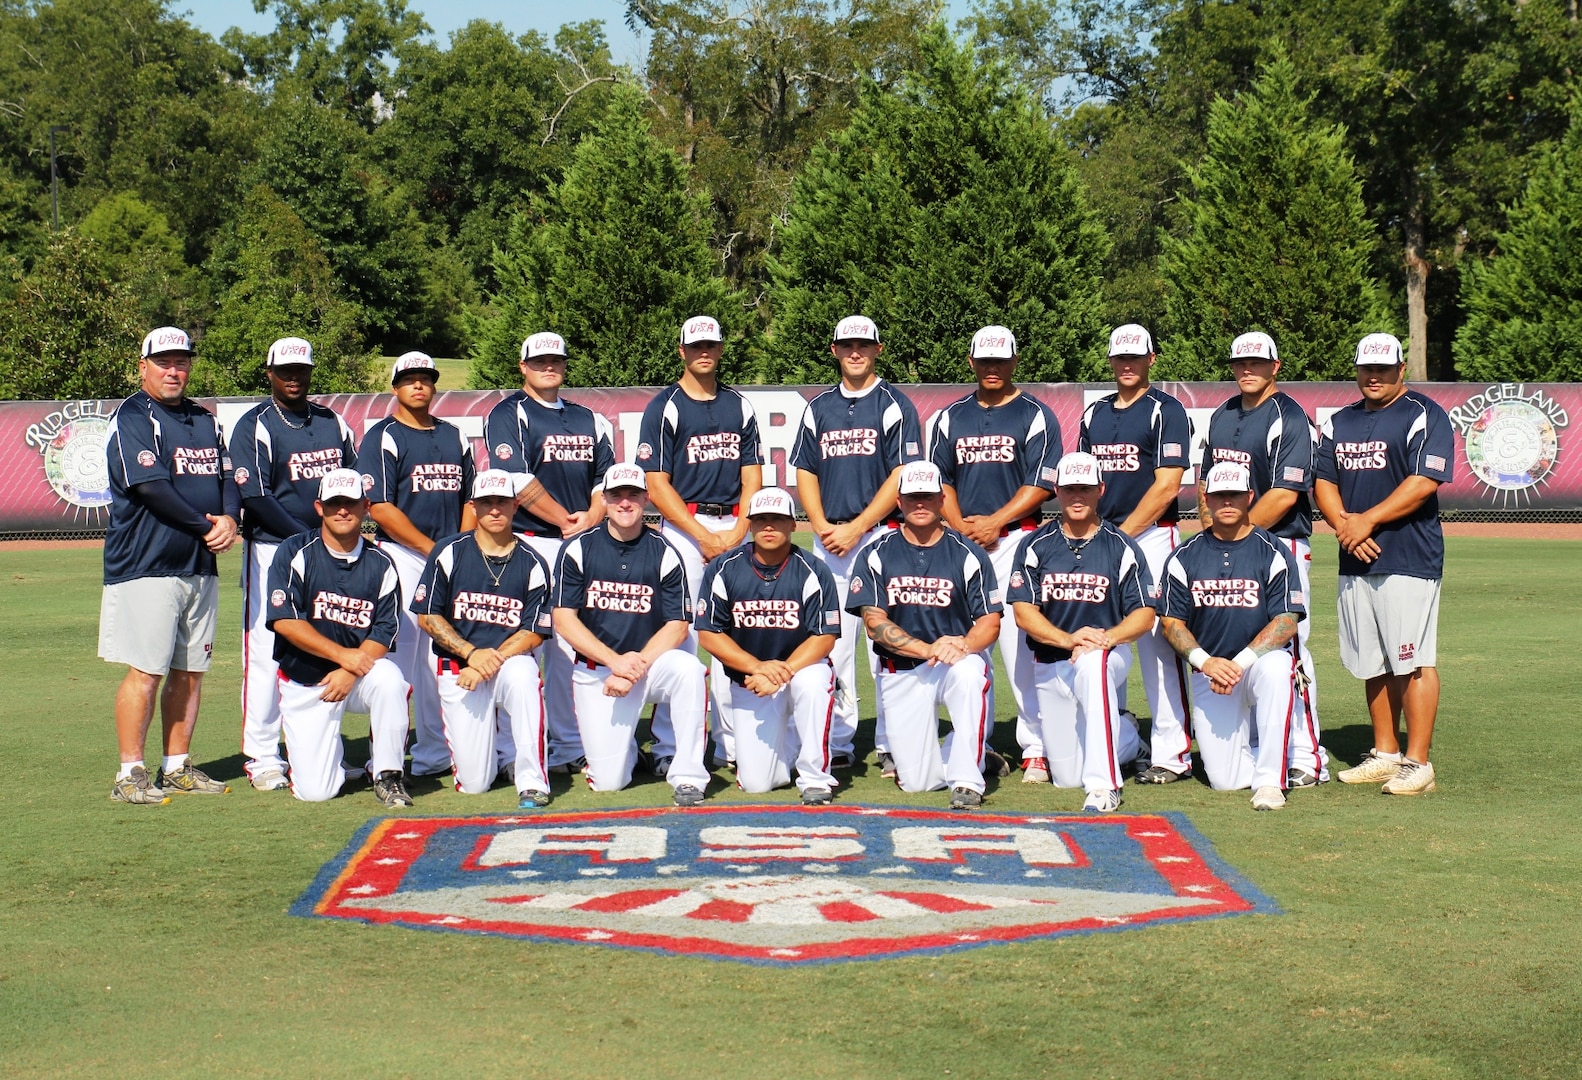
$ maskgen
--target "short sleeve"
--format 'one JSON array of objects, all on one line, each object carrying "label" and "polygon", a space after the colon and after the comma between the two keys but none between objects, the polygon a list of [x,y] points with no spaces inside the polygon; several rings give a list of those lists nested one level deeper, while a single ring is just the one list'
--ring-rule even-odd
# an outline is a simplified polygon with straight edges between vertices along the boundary
[{"label": "short sleeve", "polygon": [[1036,604],[1039,560],[1037,551],[1032,542],[1036,534],[1027,534],[1019,544],[1012,564],[1013,568],[1005,587],[1005,604],[1026,603]]},{"label": "short sleeve", "polygon": [[936,413],[932,419],[928,457],[940,470],[943,483],[954,486],[956,482],[956,463],[953,444],[950,434],[950,415],[949,408]]},{"label": "short sleeve", "polygon": [[524,448],[524,442],[518,417],[518,406],[516,401],[508,399],[496,405],[487,416],[485,426],[485,439],[488,450],[490,467],[517,474],[531,474],[531,469]]},{"label": "short sleeve", "polygon": [[399,629],[399,613],[401,598],[398,575],[393,563],[384,556],[385,569],[382,577],[371,628],[365,639],[385,646],[387,650],[394,650]]},{"label": "short sleeve", "polygon": [[1415,425],[1409,445],[1412,474],[1423,476],[1441,483],[1447,483],[1453,479],[1454,459],[1454,437],[1447,413],[1429,401],[1424,408],[1422,431],[1417,431]]},{"label": "short sleeve", "polygon": [[1038,487],[1053,492],[1056,480],[1058,463],[1062,453],[1062,437],[1058,423],[1051,410],[1035,399],[1036,410],[1030,421],[1025,443],[1025,467],[1021,485],[1028,487]]},{"label": "short sleeve", "polygon": [[241,417],[234,431],[230,445],[236,483],[242,499],[259,498],[268,494],[268,481],[272,466],[272,447],[267,431],[261,423],[259,414],[256,409]]},{"label": "short sleeve", "polygon": [[992,562],[985,551],[976,545],[966,541],[967,550],[963,557],[963,576],[965,580],[965,599],[972,618],[976,620],[990,614],[997,614],[1003,611],[1001,597]]},{"label": "short sleeve", "polygon": [[1122,542],[1124,546],[1118,576],[1117,586],[1120,591],[1121,607],[1124,615],[1129,615],[1141,608],[1150,607],[1155,599],[1155,587],[1146,559],[1141,550],[1129,536],[1122,535]]},{"label": "short sleeve", "polygon": [[343,457],[342,462],[342,467],[349,469],[357,468],[359,456],[354,434],[348,424],[339,414],[335,414],[341,436]]},{"label": "short sleeve", "polygon": [[1311,428],[1304,413],[1294,406],[1288,406],[1282,410],[1279,430],[1272,446],[1268,447],[1271,474],[1270,485],[1273,489],[1307,491],[1311,486],[1314,454]]},{"label": "short sleeve", "polygon": [[158,437],[151,417],[141,409],[124,407],[116,414],[115,423],[119,454],[118,466],[124,477],[128,488],[151,481],[172,479],[172,471],[169,463],[161,459]]},{"label": "short sleeve", "polygon": [[861,550],[852,567],[847,594],[844,601],[847,612],[858,613],[863,607],[875,607],[886,609],[881,588],[883,576],[882,563],[876,542]]},{"label": "short sleeve", "polygon": [[1314,478],[1338,485],[1338,474],[1335,457],[1335,441],[1333,431],[1333,417],[1322,424],[1319,443],[1314,455]]},{"label": "short sleeve", "polygon": [[841,635],[840,592],[832,573],[822,561],[808,560],[811,569],[810,588],[804,592],[804,629],[811,635]]},{"label": "short sleeve", "polygon": [[897,456],[886,458],[886,462],[891,468],[924,458],[923,437],[918,412],[909,398],[898,390],[894,390],[894,406],[900,413],[899,419],[892,427],[887,424],[886,431],[887,436],[886,445],[888,451],[891,445],[889,439],[893,432],[895,439],[894,449]]},{"label": "short sleeve", "polygon": [[1191,430],[1188,416],[1180,401],[1166,395],[1162,400],[1159,422],[1156,468],[1187,468],[1189,464]]},{"label": "short sleeve", "polygon": [[674,446],[674,426],[670,416],[674,408],[670,393],[662,393],[651,400],[644,410],[639,429],[639,441],[635,457],[636,463],[647,472],[663,472],[668,474],[673,471]]},{"label": "short sleeve", "polygon": [[667,541],[659,540],[664,548],[660,565],[659,611],[665,622],[680,621],[691,623],[692,618],[691,603],[685,571],[680,555]]},{"label": "short sleeve", "polygon": [[365,438],[359,457],[362,467],[367,497],[370,503],[392,503],[396,501],[401,473],[400,464],[400,451],[390,425],[382,423],[373,428]]},{"label": "short sleeve", "polygon": [[451,595],[450,574],[454,566],[455,550],[451,544],[433,546],[426,561],[408,608],[415,614],[443,614],[449,610]]},{"label": "short sleeve", "polygon": [[1301,619],[1306,618],[1306,598],[1301,591],[1301,580],[1295,564],[1293,555],[1282,546],[1277,543],[1274,547],[1274,557],[1271,561],[1268,584],[1265,590],[1266,617],[1270,620],[1287,613],[1295,614]]},{"label": "short sleeve", "polygon": [[816,420],[812,404],[810,401],[804,408],[789,461],[790,466],[800,471],[805,471],[815,476],[819,475],[820,456],[817,438]]},{"label": "short sleeve", "polygon": [[579,609],[583,607],[586,597],[586,584],[584,560],[585,555],[583,538],[578,537],[563,544],[558,557],[554,574],[553,607]]},{"label": "short sleeve", "polygon": [[1179,557],[1179,549],[1168,558],[1162,572],[1162,589],[1155,606],[1160,617],[1172,618],[1185,622],[1189,620],[1192,612],[1189,585],[1186,570]]},{"label": "short sleeve", "polygon": [[742,411],[742,428],[741,432],[740,463],[742,467],[762,465],[763,460],[759,428],[757,418],[750,401],[744,395],[740,395]]},{"label": "short sleeve", "polygon": [[549,567],[539,554],[524,544],[522,550],[533,558],[533,568],[529,575],[529,585],[524,607],[531,619],[530,630],[545,639],[553,637],[553,606],[551,597]]},{"label": "short sleeve", "polygon": [[727,633],[732,629],[727,586],[720,572],[724,559],[715,559],[707,566],[700,587],[700,593],[694,622],[697,630],[706,632]]},{"label": "short sleeve", "polygon": [[277,548],[267,576],[266,602],[266,626],[281,620],[305,620],[309,609],[305,585],[305,556],[300,546],[286,542]]},{"label": "short sleeve", "polygon": [[615,462],[613,446],[613,428],[609,420],[601,414],[594,413],[595,436],[593,490],[602,491],[604,475]]}]

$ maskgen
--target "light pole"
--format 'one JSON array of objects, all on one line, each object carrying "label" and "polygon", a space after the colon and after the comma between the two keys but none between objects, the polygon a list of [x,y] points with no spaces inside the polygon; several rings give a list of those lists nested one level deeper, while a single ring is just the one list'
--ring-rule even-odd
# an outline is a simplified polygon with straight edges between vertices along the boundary
[{"label": "light pole", "polygon": [[56,133],[65,129],[60,125],[51,125],[49,129],[49,140],[53,231],[58,233],[59,229],[58,194],[58,173],[56,147]]}]

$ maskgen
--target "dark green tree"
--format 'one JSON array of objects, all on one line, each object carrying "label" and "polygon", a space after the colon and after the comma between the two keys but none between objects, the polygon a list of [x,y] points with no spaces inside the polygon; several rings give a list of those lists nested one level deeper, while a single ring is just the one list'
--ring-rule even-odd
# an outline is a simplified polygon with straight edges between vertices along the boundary
[{"label": "dark green tree", "polygon": [[137,300],[140,321],[146,325],[192,325],[194,314],[192,296],[197,280],[182,258],[182,245],[163,214],[129,192],[117,192],[100,201],[81,222],[77,231],[95,242],[108,271],[130,289]]}]

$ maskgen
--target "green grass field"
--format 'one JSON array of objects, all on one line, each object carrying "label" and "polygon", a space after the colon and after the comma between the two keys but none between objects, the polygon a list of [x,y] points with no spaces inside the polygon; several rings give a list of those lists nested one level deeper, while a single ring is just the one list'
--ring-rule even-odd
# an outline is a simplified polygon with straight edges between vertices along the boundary
[{"label": "green grass field", "polygon": [[[958,955],[787,969],[293,918],[284,912],[377,807],[367,788],[317,807],[253,791],[240,779],[236,555],[222,569],[222,633],[195,746],[197,763],[234,784],[231,795],[134,808],[107,799],[116,757],[109,708],[119,671],[94,659],[100,556],[94,549],[0,553],[1,814],[10,824],[0,854],[0,1069],[6,1076],[132,1074],[607,1076],[974,1077],[1194,1076],[1454,1077],[1582,1075],[1582,955],[1576,946],[1582,867],[1575,704],[1582,688],[1572,631],[1582,601],[1576,543],[1452,539],[1439,641],[1445,692],[1434,756],[1440,791],[1408,801],[1334,783],[1295,794],[1284,813],[1254,814],[1245,793],[1214,793],[1195,783],[1126,791],[1125,811],[1183,810],[1229,861],[1285,912],[995,947]],[[1338,763],[1352,764],[1370,745],[1360,690],[1336,661],[1332,539],[1317,538],[1315,639],[1326,742]],[[416,814],[503,813],[515,807],[508,788],[467,799],[432,783],[417,788]],[[1075,811],[1083,794],[1013,781],[990,793],[990,809]],[[557,790],[556,810],[664,804],[669,789],[657,782],[596,796],[580,786]],[[944,806],[945,795],[903,796],[869,768],[844,799]],[[721,776],[709,793],[720,802],[794,800],[794,791],[748,798]],[[995,743],[1014,743],[1011,725],[1000,726]]]}]

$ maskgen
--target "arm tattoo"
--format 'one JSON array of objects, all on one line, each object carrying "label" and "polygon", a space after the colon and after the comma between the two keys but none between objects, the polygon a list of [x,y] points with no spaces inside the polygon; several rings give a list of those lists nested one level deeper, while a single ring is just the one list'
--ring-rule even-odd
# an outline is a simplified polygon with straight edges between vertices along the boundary
[{"label": "arm tattoo", "polygon": [[435,644],[459,657],[466,657],[474,647],[453,628],[442,616],[431,614],[421,614],[417,616],[418,625],[434,640]]},{"label": "arm tattoo", "polygon": [[872,606],[864,606],[860,611],[872,640],[892,652],[904,655],[902,651],[908,646],[919,643],[919,639],[912,636],[889,619],[885,609]]},{"label": "arm tattoo", "polygon": [[1293,613],[1282,613],[1274,618],[1255,638],[1248,647],[1259,656],[1284,647],[1296,632],[1298,621]]},{"label": "arm tattoo", "polygon": [[1182,621],[1171,619],[1160,619],[1161,633],[1173,649],[1183,658],[1187,657],[1193,650],[1199,647],[1195,637]]},{"label": "arm tattoo", "polygon": [[527,510],[547,494],[546,487],[535,477],[524,489],[518,501],[521,508]]}]

